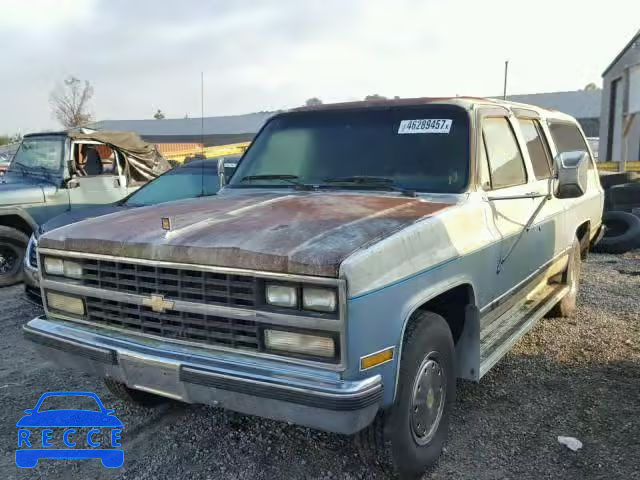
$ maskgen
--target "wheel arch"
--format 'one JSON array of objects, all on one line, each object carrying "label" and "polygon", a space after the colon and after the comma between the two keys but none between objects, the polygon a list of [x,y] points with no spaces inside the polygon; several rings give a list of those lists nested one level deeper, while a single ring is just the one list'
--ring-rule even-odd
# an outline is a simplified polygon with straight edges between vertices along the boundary
[{"label": "wheel arch", "polygon": [[586,220],[579,224],[575,231],[575,235],[578,239],[580,246],[581,256],[584,261],[588,252],[591,240],[591,220]]},{"label": "wheel arch", "polygon": [[[426,295],[413,304],[404,318],[400,337],[396,367],[394,399],[396,394],[400,367],[407,328],[413,320],[417,311],[430,311],[443,317],[451,330],[456,350],[456,359],[458,363],[458,376],[463,378],[476,379],[479,363],[479,310],[476,299],[476,290],[471,279],[460,279],[459,281],[451,283],[436,290],[432,290]],[[471,374],[467,373],[472,369]]]},{"label": "wheel arch", "polygon": [[25,235],[29,236],[38,229],[38,225],[32,217],[28,213],[21,209],[17,208],[2,208],[0,211],[0,225],[14,228],[24,233]]}]

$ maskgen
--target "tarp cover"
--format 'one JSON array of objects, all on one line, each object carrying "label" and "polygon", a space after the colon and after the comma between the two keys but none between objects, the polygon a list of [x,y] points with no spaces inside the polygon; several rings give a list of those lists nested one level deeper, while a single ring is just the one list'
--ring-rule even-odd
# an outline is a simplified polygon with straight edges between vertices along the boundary
[{"label": "tarp cover", "polygon": [[138,134],[131,132],[105,131],[96,131],[88,133],[74,132],[69,132],[69,137],[76,141],[88,140],[101,142],[121,152],[125,158],[126,168],[129,172],[130,178],[135,181],[148,181],[158,176],[171,168],[167,160],[160,154],[155,146],[142,140]]}]

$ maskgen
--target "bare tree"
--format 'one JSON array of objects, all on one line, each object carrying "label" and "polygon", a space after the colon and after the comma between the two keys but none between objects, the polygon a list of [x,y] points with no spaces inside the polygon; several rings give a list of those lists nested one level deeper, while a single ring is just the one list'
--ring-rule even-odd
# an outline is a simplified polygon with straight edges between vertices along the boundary
[{"label": "bare tree", "polygon": [[159,109],[158,109],[156,113],[153,116],[154,119],[159,120],[165,119],[165,116],[163,112]]},{"label": "bare tree", "polygon": [[312,97],[312,98],[307,99],[305,103],[306,106],[318,106],[323,104],[322,100],[320,98],[316,97]]},{"label": "bare tree", "polygon": [[92,117],[88,110],[89,104],[94,92],[91,84],[85,80],[84,82],[74,76],[70,76],[63,81],[63,84],[58,84],[50,94],[50,104],[54,115],[59,122],[66,128],[71,128],[85,125],[91,121]]}]

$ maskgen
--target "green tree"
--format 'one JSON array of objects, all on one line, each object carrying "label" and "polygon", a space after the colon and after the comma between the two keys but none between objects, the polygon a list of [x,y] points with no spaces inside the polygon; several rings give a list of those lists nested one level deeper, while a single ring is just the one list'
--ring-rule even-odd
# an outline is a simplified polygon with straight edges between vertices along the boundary
[{"label": "green tree", "polygon": [[156,113],[153,115],[154,119],[159,120],[165,119],[165,116],[163,112],[159,109],[158,109]]},{"label": "green tree", "polygon": [[318,106],[323,104],[322,100],[320,98],[316,97],[312,97],[312,98],[307,99],[305,103],[306,106]]},{"label": "green tree", "polygon": [[10,136],[8,135],[0,135],[0,146],[2,145],[6,145],[15,143],[19,143],[22,139],[22,135],[18,133],[15,134]]}]

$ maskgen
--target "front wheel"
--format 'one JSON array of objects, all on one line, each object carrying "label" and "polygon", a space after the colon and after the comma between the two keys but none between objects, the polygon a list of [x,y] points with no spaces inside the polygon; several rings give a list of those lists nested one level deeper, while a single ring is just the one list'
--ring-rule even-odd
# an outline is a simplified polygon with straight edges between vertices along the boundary
[{"label": "front wheel", "polygon": [[0,226],[0,287],[8,286],[22,281],[23,273],[23,261],[28,241],[28,237],[22,232],[13,228],[4,226]]},{"label": "front wheel", "polygon": [[389,411],[382,414],[368,427],[356,435],[356,444],[361,454],[366,460],[375,462],[386,470],[394,472],[407,479],[420,478],[427,468],[436,462],[447,439],[450,415],[455,399],[456,378],[455,367],[454,344],[449,326],[442,317],[434,313],[425,311],[415,314],[407,328],[403,348],[395,402]]}]

